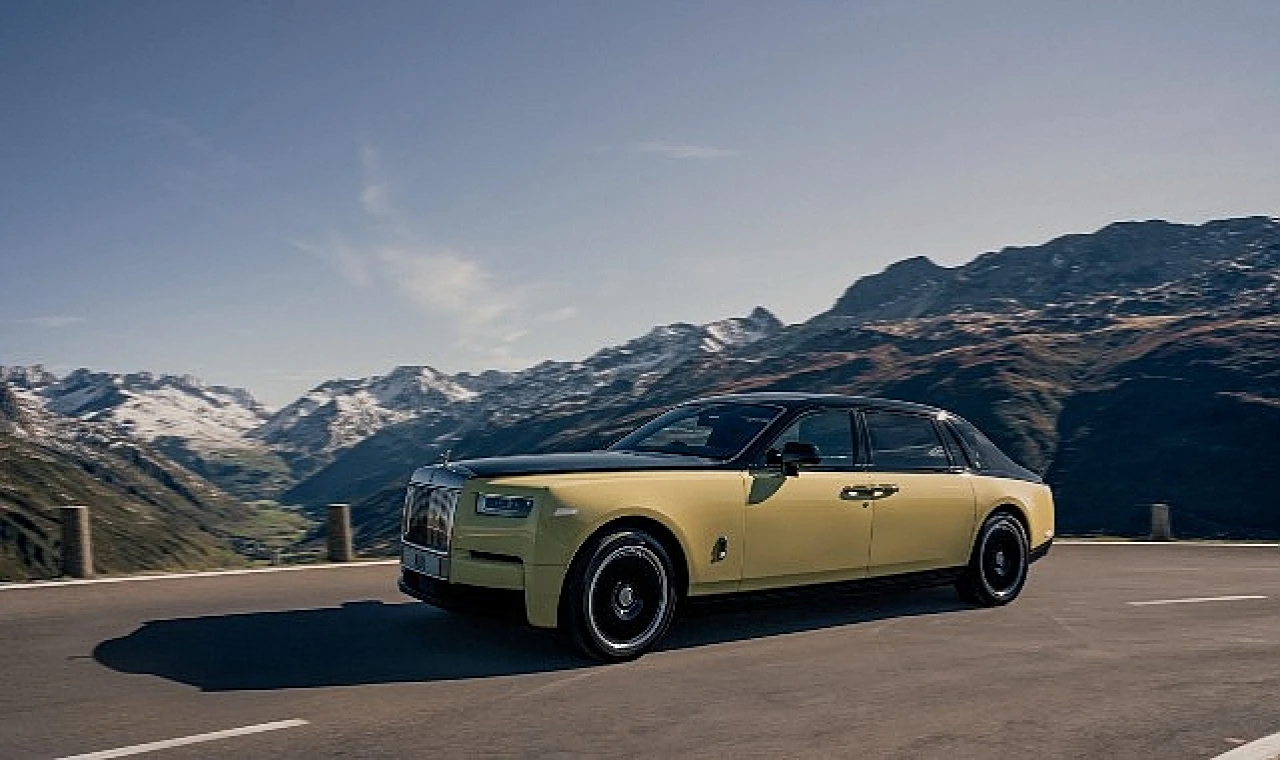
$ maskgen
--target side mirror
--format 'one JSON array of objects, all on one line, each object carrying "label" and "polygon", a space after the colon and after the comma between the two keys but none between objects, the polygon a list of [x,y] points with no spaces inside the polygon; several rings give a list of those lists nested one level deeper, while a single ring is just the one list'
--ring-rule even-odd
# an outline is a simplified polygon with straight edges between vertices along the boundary
[{"label": "side mirror", "polygon": [[786,442],[783,447],[780,458],[784,476],[798,475],[800,466],[812,466],[821,463],[821,456],[816,445],[810,443],[796,442]]}]

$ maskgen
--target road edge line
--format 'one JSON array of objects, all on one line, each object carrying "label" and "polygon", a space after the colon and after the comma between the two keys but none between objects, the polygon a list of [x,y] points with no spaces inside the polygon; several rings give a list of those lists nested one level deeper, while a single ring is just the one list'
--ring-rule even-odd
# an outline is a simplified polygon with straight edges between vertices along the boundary
[{"label": "road edge line", "polygon": [[105,584],[184,579],[246,575],[313,570],[318,570],[392,565],[400,563],[400,559],[386,559],[354,562],[350,563],[331,563],[277,567],[232,569],[150,574],[146,575],[122,576],[86,579],[49,580],[25,582],[0,583],[0,592],[18,590],[58,588]]},{"label": "road edge line", "polygon": [[1181,541],[1111,540],[1065,539],[1058,538],[1054,540],[1054,545],[1089,546],[1180,546],[1234,548],[1280,548],[1280,543],[1264,542],[1222,542],[1189,540]]}]

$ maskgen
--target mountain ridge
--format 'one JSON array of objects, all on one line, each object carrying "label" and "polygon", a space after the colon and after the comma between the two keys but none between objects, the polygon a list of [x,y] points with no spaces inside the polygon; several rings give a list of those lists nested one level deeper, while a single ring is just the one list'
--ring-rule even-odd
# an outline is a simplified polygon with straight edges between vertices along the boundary
[{"label": "mountain ridge", "polygon": [[[238,434],[244,447],[203,446],[218,436],[194,442],[124,417],[147,410],[137,396],[159,399],[191,378],[136,373],[108,378],[81,369],[74,383],[37,367],[0,368],[0,379],[41,402],[142,437],[189,469],[247,498],[267,495],[314,508],[334,500],[355,502],[361,543],[370,548],[391,548],[404,479],[413,469],[450,451],[452,458],[598,447],[672,403],[711,393],[758,390],[814,390],[894,397],[941,405],[975,422],[1020,461],[1046,474],[1058,494],[1063,531],[1137,533],[1145,519],[1140,504],[1161,499],[1175,504],[1187,530],[1199,535],[1280,536],[1280,514],[1247,504],[1243,489],[1218,504],[1184,468],[1169,470],[1158,457],[1191,457],[1197,434],[1223,442],[1215,465],[1251,489],[1279,486],[1258,472],[1280,472],[1265,443],[1280,432],[1273,410],[1280,409],[1280,219],[1257,216],[1186,225],[1161,221],[1119,222],[1096,231],[985,253],[960,266],[943,267],[924,257],[907,258],[854,282],[830,308],[803,322],[784,326],[767,308],[708,324],[670,323],[576,361],[545,361],[524,370],[446,374],[424,365],[405,365],[368,378],[329,380],[273,414],[252,407],[252,395],[216,386],[203,391],[264,421]],[[1152,438],[1165,404],[1186,429]],[[1091,472],[1110,472],[1107,483],[1094,483]]]}]

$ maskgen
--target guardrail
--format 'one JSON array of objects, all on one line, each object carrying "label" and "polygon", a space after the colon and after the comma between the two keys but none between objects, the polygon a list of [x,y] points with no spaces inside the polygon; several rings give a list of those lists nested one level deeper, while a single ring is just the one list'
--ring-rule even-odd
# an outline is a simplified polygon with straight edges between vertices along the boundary
[{"label": "guardrail", "polygon": [[[95,576],[89,508],[77,505],[61,507],[62,537],[62,570],[64,575],[73,578],[91,578]],[[340,563],[352,562],[356,559],[351,524],[351,505],[346,503],[334,503],[327,506],[326,539],[326,553],[329,562]],[[1173,541],[1170,505],[1152,503],[1150,539],[1154,541]],[[277,549],[272,555],[272,565],[284,564],[284,554]]]},{"label": "guardrail", "polygon": [[[63,576],[80,579],[95,578],[95,570],[89,507],[81,505],[60,507],[61,531],[61,568]],[[326,528],[326,551],[328,562],[343,563],[356,561],[351,524],[351,506],[345,503],[329,504]],[[283,564],[285,555],[277,549],[271,558],[273,566]]]}]

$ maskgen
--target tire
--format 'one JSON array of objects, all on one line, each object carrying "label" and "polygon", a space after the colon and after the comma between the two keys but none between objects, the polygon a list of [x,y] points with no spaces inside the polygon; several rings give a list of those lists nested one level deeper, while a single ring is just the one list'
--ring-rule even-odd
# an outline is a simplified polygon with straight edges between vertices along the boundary
[{"label": "tire", "polygon": [[640,656],[653,647],[664,635],[674,615],[678,594],[673,582],[674,575],[671,560],[661,543],[642,530],[626,530],[605,535],[586,548],[571,570],[562,605],[562,627],[576,646],[589,657],[604,662],[623,662]]},{"label": "tire", "polygon": [[984,607],[1002,606],[1014,600],[1020,593],[1026,582],[1029,563],[1029,543],[1021,523],[1011,514],[999,512],[990,516],[981,526],[968,566],[956,584],[957,591],[963,600]]}]

